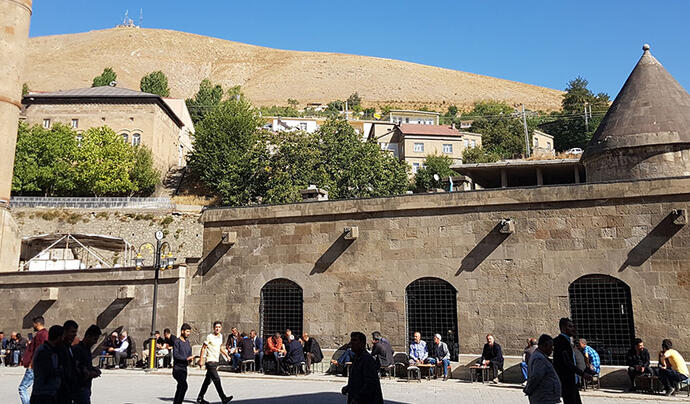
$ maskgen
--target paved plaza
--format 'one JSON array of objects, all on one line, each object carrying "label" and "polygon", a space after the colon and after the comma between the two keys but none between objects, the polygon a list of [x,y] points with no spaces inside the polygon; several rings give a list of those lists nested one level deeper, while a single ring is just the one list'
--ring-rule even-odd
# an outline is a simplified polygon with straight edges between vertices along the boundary
[{"label": "paved plaza", "polygon": [[[222,372],[222,382],[226,393],[234,396],[233,403],[258,403],[281,404],[293,403],[310,404],[331,404],[346,403],[345,397],[340,394],[340,389],[346,383],[346,378],[320,375],[305,377],[284,377],[235,375]],[[382,380],[382,387],[386,404],[409,403],[487,403],[528,403],[519,386],[510,384],[494,385],[471,384],[465,381],[451,380],[445,382],[434,380],[420,383],[391,380]],[[175,385],[169,370],[162,370],[149,375],[140,370],[110,370],[104,372],[103,376],[95,381],[92,399],[94,404],[140,404],[171,403]],[[605,390],[583,393],[583,403],[590,404],[632,403],[636,402],[653,403],[682,402],[688,400],[685,394],[670,398],[637,394],[624,394],[619,391]],[[19,368],[0,368],[0,403],[6,404],[18,402],[17,387],[23,373]],[[203,371],[192,370],[188,379],[189,385],[186,402],[193,403],[203,379]],[[206,397],[211,403],[220,403],[212,384]]]}]

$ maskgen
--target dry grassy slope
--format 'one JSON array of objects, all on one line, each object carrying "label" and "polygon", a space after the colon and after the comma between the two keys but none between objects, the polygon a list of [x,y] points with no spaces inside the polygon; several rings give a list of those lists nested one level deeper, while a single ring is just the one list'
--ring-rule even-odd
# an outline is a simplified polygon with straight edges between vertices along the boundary
[{"label": "dry grassy slope", "polygon": [[90,86],[92,79],[107,66],[112,66],[118,74],[119,86],[136,89],[142,76],[154,70],[162,70],[168,76],[173,97],[189,97],[195,93],[201,80],[206,77],[227,87],[239,84],[254,103],[261,105],[285,105],[288,98],[294,98],[302,102],[324,102],[345,98],[356,90],[368,105],[394,104],[399,107],[437,106],[443,108],[444,103],[467,106],[478,100],[501,100],[512,104],[523,103],[530,108],[552,110],[560,107],[561,91],[511,81],[446,69],[387,59],[341,54],[278,50],[169,30],[126,28],[116,28],[85,33],[31,38],[24,79],[32,90],[49,91]]}]

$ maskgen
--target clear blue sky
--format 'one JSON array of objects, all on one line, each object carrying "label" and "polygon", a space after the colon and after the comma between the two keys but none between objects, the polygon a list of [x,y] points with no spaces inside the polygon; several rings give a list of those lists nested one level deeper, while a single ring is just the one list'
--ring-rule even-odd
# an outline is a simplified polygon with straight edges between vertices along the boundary
[{"label": "clear blue sky", "polygon": [[646,42],[651,44],[652,52],[686,89],[690,91],[690,0],[581,0],[577,1],[555,0],[487,0],[365,1],[355,0],[340,2],[323,0],[203,1],[152,0],[124,1],[65,0],[35,0],[30,36],[81,32],[112,27],[118,23],[128,8],[131,17],[138,21],[140,7],[144,12],[143,27],[172,29],[247,43],[283,49],[338,52],[392,58],[497,77],[563,90],[567,81],[579,75],[589,80],[591,89],[596,92],[603,91],[614,97],[641,54],[641,45]]}]

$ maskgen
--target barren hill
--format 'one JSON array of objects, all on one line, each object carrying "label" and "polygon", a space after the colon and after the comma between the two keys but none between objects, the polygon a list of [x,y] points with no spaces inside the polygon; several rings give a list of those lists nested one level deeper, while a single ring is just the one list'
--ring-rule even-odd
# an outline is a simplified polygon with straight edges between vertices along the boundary
[{"label": "barren hill", "polygon": [[112,66],[118,75],[119,86],[138,90],[140,77],[152,71],[161,69],[168,77],[172,96],[186,98],[194,95],[202,78],[209,78],[225,88],[239,84],[254,103],[260,105],[285,105],[288,98],[298,99],[302,105],[308,102],[326,102],[344,98],[357,90],[366,105],[390,104],[399,107],[419,107],[424,105],[440,109],[449,104],[468,106],[479,100],[501,100],[511,104],[524,103],[528,108],[550,110],[560,108],[561,91],[474,74],[395,60],[343,54],[279,50],[169,30],[130,28],[116,28],[84,33],[31,38],[24,79],[34,91],[51,91],[90,86],[93,77],[101,73],[104,67]]}]

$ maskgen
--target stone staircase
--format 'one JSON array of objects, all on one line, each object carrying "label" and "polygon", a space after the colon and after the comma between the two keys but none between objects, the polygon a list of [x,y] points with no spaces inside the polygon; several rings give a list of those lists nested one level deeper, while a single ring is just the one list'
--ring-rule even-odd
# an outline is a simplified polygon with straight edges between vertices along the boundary
[{"label": "stone staircase", "polygon": [[159,197],[171,197],[177,194],[179,187],[186,172],[186,167],[180,166],[172,166],[168,171],[160,184],[157,185],[155,190],[152,196]]}]

